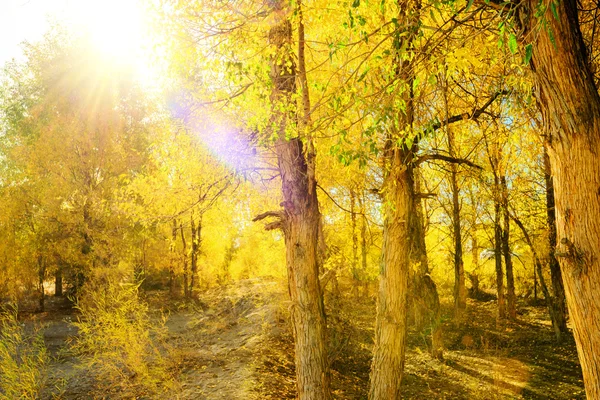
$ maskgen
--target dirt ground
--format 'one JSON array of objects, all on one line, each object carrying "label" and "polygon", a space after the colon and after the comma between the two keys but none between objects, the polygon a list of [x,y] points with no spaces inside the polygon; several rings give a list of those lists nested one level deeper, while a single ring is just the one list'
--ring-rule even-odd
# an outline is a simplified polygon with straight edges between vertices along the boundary
[{"label": "dirt ground", "polygon": [[[173,382],[169,388],[159,395],[147,396],[128,393],[99,391],[93,377],[82,370],[80,361],[67,351],[69,339],[77,335],[77,330],[69,323],[78,317],[62,299],[51,299],[47,313],[26,316],[29,321],[44,322],[44,339],[52,357],[49,382],[43,397],[49,399],[109,399],[140,398],[220,400],[231,399],[294,399],[293,341],[287,317],[288,304],[283,284],[274,280],[254,279],[225,287],[210,289],[195,305],[171,301],[163,291],[147,294],[147,300],[158,317],[159,311],[166,312],[167,341],[171,349]],[[469,300],[467,316],[462,324],[454,325],[448,316],[444,324],[444,361],[431,359],[427,351],[427,338],[410,330],[403,383],[405,399],[585,399],[583,383],[573,338],[569,337],[560,345],[555,344],[544,306],[521,306],[518,321],[497,323],[495,316],[495,302],[483,303]],[[350,296],[333,298],[329,295],[330,352],[332,360],[332,382],[335,399],[366,399],[375,313],[375,301],[371,298],[358,301]],[[332,303],[338,312],[333,313]]]}]

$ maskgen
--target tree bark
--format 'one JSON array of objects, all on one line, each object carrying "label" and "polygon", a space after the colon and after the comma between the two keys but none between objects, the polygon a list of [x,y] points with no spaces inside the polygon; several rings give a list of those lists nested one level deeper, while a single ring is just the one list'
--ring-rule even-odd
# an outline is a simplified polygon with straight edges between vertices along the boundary
[{"label": "tree bark", "polygon": [[551,313],[553,316],[552,321],[557,342],[562,342],[564,335],[568,333],[567,322],[567,313],[565,295],[565,291],[560,266],[558,261],[554,254],[556,248],[557,242],[556,215],[555,210],[554,187],[550,164],[546,148],[544,146],[544,163],[545,171],[544,171],[546,186],[546,202],[548,233],[548,241],[549,245],[548,262],[550,270],[553,293],[551,300],[553,303],[553,309]]},{"label": "tree bark", "polygon": [[504,257],[505,265],[507,289],[507,314],[509,318],[516,319],[516,299],[514,282],[514,278],[512,258],[510,250],[510,216],[508,206],[508,189],[505,175],[502,175],[500,179],[503,220],[502,239],[502,252]]},{"label": "tree bark", "polygon": [[[277,222],[270,224],[269,228],[281,228],[284,234],[290,297],[292,302],[291,313],[295,342],[295,356],[298,396],[299,400],[310,400],[331,399],[330,378],[326,344],[326,319],[319,277],[318,245],[320,213],[316,189],[314,145],[309,134],[310,110],[306,72],[304,65],[304,30],[301,11],[302,4],[298,4],[299,17],[298,36],[299,41],[298,70],[291,50],[292,38],[292,26],[287,17],[289,11],[282,1],[270,2],[275,20],[269,32],[269,42],[274,52],[271,61],[270,77],[272,82],[271,102],[274,107],[272,114],[272,124],[275,128],[277,137],[275,146],[281,178],[284,210]],[[297,117],[293,98],[297,88],[296,78],[301,85],[304,116],[300,118],[300,131],[305,133],[307,140],[306,150],[299,135],[289,139],[290,120]]]},{"label": "tree bark", "polygon": [[[412,132],[414,117],[413,91],[414,72],[411,60],[398,52],[394,59],[395,77],[404,88],[399,96],[405,107],[397,113],[396,126],[390,126],[383,155],[384,167],[384,180],[382,190],[385,195],[383,215],[384,219],[382,253],[379,280],[379,287],[373,360],[371,366],[369,400],[391,400],[400,398],[405,355],[407,319],[407,292],[410,268],[411,232],[411,219],[413,215],[414,202],[413,143],[408,146],[404,141]],[[398,0],[398,22],[395,39],[399,49],[405,47],[408,52],[412,51],[412,42],[419,30],[419,0]]]},{"label": "tree bark", "polygon": [[539,5],[538,0],[526,0],[529,13],[529,31],[539,32],[533,49],[532,67],[535,73],[539,102],[546,127],[549,157],[554,180],[554,190],[556,205],[557,248],[555,253],[561,266],[567,301],[573,326],[588,399],[600,399],[600,304],[595,297],[600,291],[600,194],[600,98],[591,71],[578,20],[577,1],[565,0],[553,4],[557,11],[554,15],[547,10],[544,14],[544,29],[536,30],[541,22],[534,14],[542,5],[548,10],[548,0]]}]

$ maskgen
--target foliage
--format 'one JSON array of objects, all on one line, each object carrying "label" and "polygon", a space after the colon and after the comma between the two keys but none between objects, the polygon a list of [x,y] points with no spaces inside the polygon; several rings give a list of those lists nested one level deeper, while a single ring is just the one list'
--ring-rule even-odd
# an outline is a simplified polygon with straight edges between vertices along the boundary
[{"label": "foliage", "polygon": [[85,294],[76,305],[81,314],[78,321],[74,323],[79,332],[72,345],[72,350],[83,357],[85,370],[93,375],[99,387],[105,390],[121,390],[148,393],[155,393],[169,383],[166,360],[164,352],[166,348],[161,340],[164,330],[163,326],[152,319],[149,314],[147,305],[139,299],[138,285],[120,282],[105,275],[97,275],[94,280],[86,284]]},{"label": "foliage", "polygon": [[37,329],[27,332],[33,328],[26,328],[24,324],[20,323],[17,317],[17,307],[5,309],[0,315],[0,399],[7,400],[19,398],[32,400],[39,398],[41,391],[45,385],[47,374],[47,368],[50,360],[44,342],[42,333]]}]

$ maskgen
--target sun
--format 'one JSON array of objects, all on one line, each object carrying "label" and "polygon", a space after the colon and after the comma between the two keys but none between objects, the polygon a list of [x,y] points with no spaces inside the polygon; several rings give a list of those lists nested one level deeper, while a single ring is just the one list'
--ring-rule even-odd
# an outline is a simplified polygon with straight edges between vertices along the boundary
[{"label": "sun", "polygon": [[133,67],[140,81],[147,84],[154,81],[157,74],[156,63],[152,56],[153,47],[150,20],[141,0],[79,0],[75,1],[68,1],[63,13],[65,21],[79,33],[89,38],[93,50],[114,61]]}]

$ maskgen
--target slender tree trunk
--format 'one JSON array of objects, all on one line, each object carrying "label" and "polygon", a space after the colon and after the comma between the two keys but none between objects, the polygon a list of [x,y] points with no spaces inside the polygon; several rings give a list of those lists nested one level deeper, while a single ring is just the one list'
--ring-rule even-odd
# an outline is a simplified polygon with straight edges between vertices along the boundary
[{"label": "slender tree trunk", "polygon": [[[367,241],[367,222],[365,202],[363,196],[365,195],[363,194],[358,198],[361,212],[362,213],[361,218],[361,270],[363,278],[366,277],[367,269],[367,258],[368,254]],[[369,283],[368,279],[364,279],[363,286],[364,286],[363,293],[363,298],[368,298],[369,294]]]},{"label": "slender tree trunk", "polygon": [[63,296],[63,281],[62,270],[63,266],[59,260],[59,264],[55,272],[55,292],[54,296],[57,297]]},{"label": "slender tree trunk", "polygon": [[499,196],[500,187],[498,175],[495,175],[494,180],[494,239],[494,255],[495,261],[496,281],[497,291],[498,313],[499,318],[502,319],[506,317],[505,291],[504,290],[504,275],[502,267],[502,230],[500,222],[501,214],[501,208]]},{"label": "slender tree trunk", "polygon": [[39,287],[38,285],[39,295],[39,312],[45,312],[45,290],[44,283],[46,272],[46,266],[44,258],[42,255],[39,255],[37,260],[38,264],[38,274],[39,282],[38,280]]},{"label": "slender tree trunk", "polygon": [[550,270],[553,293],[552,297],[554,312],[554,317],[552,320],[557,341],[562,342],[564,334],[568,333],[567,322],[567,315],[565,295],[565,291],[560,266],[557,259],[554,254],[557,243],[556,219],[554,193],[554,186],[550,168],[550,162],[548,157],[546,148],[544,146],[544,157],[546,192],[546,203],[549,247],[548,262]]},{"label": "slender tree trunk", "polygon": [[180,228],[180,232],[182,243],[182,250],[183,272],[183,278],[184,296],[187,300],[190,296],[190,293],[188,284],[189,280],[188,259],[187,245],[183,227],[183,223],[180,223],[179,228]]},{"label": "slender tree trunk", "polygon": [[502,243],[502,252],[504,257],[505,263],[507,290],[507,313],[509,318],[514,319],[516,318],[516,299],[514,281],[513,265],[510,250],[510,216],[508,206],[508,190],[506,178],[503,174],[500,179],[503,220]]},{"label": "slender tree trunk", "polygon": [[[464,313],[466,306],[466,290],[464,269],[461,228],[460,205],[460,196],[457,178],[458,175],[457,170],[458,166],[452,162],[450,165],[450,180],[452,195],[452,227],[454,246],[454,270],[455,274],[454,289],[454,303],[455,317],[460,319]],[[451,129],[447,125],[447,130],[449,153],[450,157],[456,157],[454,135]]]},{"label": "slender tree trunk", "polygon": [[174,297],[176,293],[175,292],[175,264],[177,259],[176,252],[176,243],[177,239],[178,231],[177,219],[173,218],[172,235],[170,247],[170,252],[169,275],[169,292],[172,297]]},{"label": "slender tree trunk", "polygon": [[199,279],[198,272],[198,260],[200,252],[202,221],[201,217],[196,221],[192,212],[190,217],[191,235],[191,276],[190,283],[189,294],[192,298],[196,298],[198,294]]},{"label": "slender tree trunk", "polygon": [[[269,32],[269,42],[273,50],[270,76],[272,83],[271,101],[273,105],[272,124],[275,128],[277,137],[275,148],[282,183],[283,203],[283,212],[267,212],[254,219],[258,220],[268,217],[278,217],[277,221],[267,225],[267,229],[283,229],[286,248],[286,260],[291,301],[291,315],[295,341],[295,356],[298,396],[299,400],[312,400],[331,399],[330,378],[326,344],[326,320],[322,292],[319,280],[319,268],[318,249],[320,214],[316,190],[315,165],[316,154],[310,133],[310,106],[304,56],[304,28],[302,18],[302,5],[298,3],[298,69],[291,49],[292,41],[292,26],[286,15],[291,12],[282,0],[270,2],[275,20]],[[294,109],[294,96],[297,90],[296,78],[300,84],[304,114],[299,120],[299,129],[306,137],[306,149],[298,136],[289,138],[291,124],[287,122],[299,115],[294,111],[279,111]]]},{"label": "slender tree trunk", "polygon": [[[528,0],[526,4],[531,15],[524,20],[529,22],[529,31],[538,33],[533,51],[532,66],[535,73],[539,101],[548,137],[548,152],[553,176],[556,207],[557,248],[555,254],[560,262],[569,311],[573,326],[588,400],[600,400],[600,304],[596,299],[600,289],[600,97],[591,72],[586,49],[579,26],[577,4],[576,0],[565,0],[553,5],[558,10],[554,15],[546,10],[544,14],[544,29],[539,30],[538,26],[541,22],[534,15],[540,6],[538,0]],[[544,1],[542,5],[547,6],[548,2]]]},{"label": "slender tree trunk", "polygon": [[471,243],[472,265],[472,271],[469,276],[471,283],[471,292],[472,298],[476,299],[480,297],[479,278],[479,248],[477,239],[475,231],[471,235]]},{"label": "slender tree trunk", "polygon": [[359,294],[360,279],[358,267],[358,242],[357,225],[355,207],[356,209],[356,194],[352,188],[350,191],[350,208],[352,239],[352,262],[351,267],[352,275],[354,283],[352,289],[355,299],[357,299]]},{"label": "slender tree trunk", "polygon": [[558,320],[560,312],[556,306],[555,300],[551,294],[545,281],[542,269],[542,263],[534,245],[524,225],[517,217],[513,215],[512,218],[521,230],[534,258],[534,267],[540,280],[540,284],[548,309],[552,322],[553,330],[554,330],[557,341],[560,342],[562,337],[559,325],[555,322]]}]

